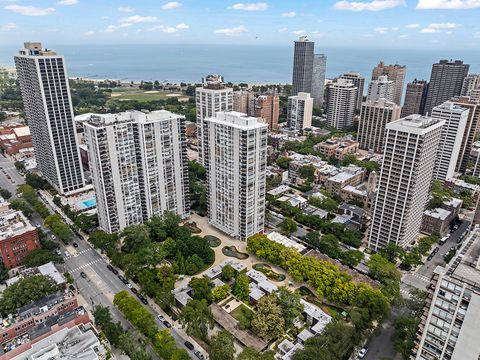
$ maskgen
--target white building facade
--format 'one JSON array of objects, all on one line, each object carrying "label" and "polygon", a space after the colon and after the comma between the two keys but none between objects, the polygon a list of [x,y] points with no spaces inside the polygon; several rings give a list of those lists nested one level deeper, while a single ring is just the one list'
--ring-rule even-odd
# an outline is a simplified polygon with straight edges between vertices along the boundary
[{"label": "white building facade", "polygon": [[300,92],[295,96],[291,96],[288,98],[287,121],[287,126],[291,129],[297,131],[301,131],[307,128],[311,127],[313,111],[313,103],[314,99],[307,93]]},{"label": "white building facade", "polygon": [[41,43],[25,43],[24,47],[15,58],[15,62],[25,110],[31,131],[38,168],[44,177],[62,194],[75,192],[84,186],[84,181],[76,135],[73,110],[68,79],[64,57],[50,50],[43,49]]},{"label": "white building facade", "polygon": [[216,112],[223,111],[232,111],[234,102],[233,89],[225,86],[223,82],[223,77],[216,75],[209,75],[204,78],[202,87],[197,87],[195,96],[196,100],[197,126],[198,151],[200,164],[203,164],[204,153],[203,134],[204,120],[209,117],[214,117]]},{"label": "white building facade", "polygon": [[343,130],[351,126],[353,122],[353,118],[355,111],[357,99],[357,93],[358,89],[354,84],[352,80],[340,78],[328,87],[327,121],[328,125],[338,130]]},{"label": "white building facade", "polygon": [[127,226],[142,223],[156,215],[160,216],[166,211],[174,212],[184,218],[189,217],[188,172],[188,162],[186,152],[185,117],[162,110],[149,113],[133,111],[116,114],[92,115],[84,122],[85,134],[97,202],[97,207],[100,226],[104,231],[111,233],[119,231]]},{"label": "white building facade", "polygon": [[460,152],[463,138],[469,115],[469,110],[449,101],[433,108],[431,116],[436,119],[445,120],[445,124],[442,129],[434,172],[434,179],[444,181],[453,177]]},{"label": "white building facade", "polygon": [[420,232],[423,212],[428,201],[430,189],[439,141],[444,121],[418,115],[411,115],[405,118],[386,124],[386,135],[382,166],[378,182],[368,243],[370,249],[379,250],[391,243],[404,247],[412,243]]},{"label": "white building facade", "polygon": [[395,82],[388,80],[388,76],[379,76],[377,80],[372,80],[369,85],[367,101],[374,101],[384,99],[388,101],[393,102],[395,90]]},{"label": "white building facade", "polygon": [[205,166],[207,174],[208,190],[208,215],[210,224],[233,237],[244,241],[250,236],[262,232],[264,228],[265,218],[265,203],[268,125],[257,121],[257,119],[238,112],[218,112],[215,117],[207,118],[205,122],[204,142],[205,146]]}]

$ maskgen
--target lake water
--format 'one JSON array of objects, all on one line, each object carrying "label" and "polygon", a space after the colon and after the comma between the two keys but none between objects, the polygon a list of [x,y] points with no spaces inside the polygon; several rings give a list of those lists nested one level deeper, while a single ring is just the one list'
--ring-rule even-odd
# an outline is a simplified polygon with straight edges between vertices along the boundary
[{"label": "lake water", "polygon": [[[214,73],[222,74],[226,81],[254,83],[291,83],[292,71],[293,46],[206,45],[51,45],[50,47],[65,56],[68,67],[69,76],[103,79],[112,79],[181,82],[199,82],[204,75]],[[327,77],[331,78],[350,71],[358,71],[368,79],[374,66],[382,59],[387,63],[399,63],[407,66],[407,81],[414,78],[429,79],[432,64],[441,59],[460,59],[470,64],[470,72],[480,72],[480,51],[443,51],[375,49],[336,49],[322,48],[317,42],[316,52],[326,54],[328,58],[327,65]],[[17,50],[14,46],[1,46],[0,47],[0,65],[13,65],[13,57]]]}]

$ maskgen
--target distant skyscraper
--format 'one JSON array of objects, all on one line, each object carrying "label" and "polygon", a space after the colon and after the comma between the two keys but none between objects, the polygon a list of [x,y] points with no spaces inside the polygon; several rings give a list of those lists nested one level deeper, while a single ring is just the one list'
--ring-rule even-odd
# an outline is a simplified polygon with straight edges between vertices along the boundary
[{"label": "distant skyscraper", "polygon": [[268,124],[270,130],[278,130],[279,110],[279,96],[275,93],[270,94],[264,94],[252,96],[251,99],[248,114],[257,118],[261,118],[264,123]]},{"label": "distant skyscraper", "polygon": [[397,64],[391,65],[385,65],[382,60],[372,71],[372,80],[377,80],[381,76],[388,76],[388,79],[395,82],[394,83],[393,100],[397,105],[401,105],[401,102],[403,93],[403,89],[406,73],[406,67]]},{"label": "distant skyscraper", "polygon": [[369,85],[368,95],[367,97],[367,101],[375,101],[380,99],[384,99],[388,101],[393,101],[395,86],[395,81],[389,80],[387,76],[379,76],[377,80],[372,80]]},{"label": "distant skyscraper", "polygon": [[382,99],[380,100],[363,102],[361,111],[357,139],[360,148],[369,151],[373,151],[376,153],[383,153],[385,134],[386,125],[391,122],[400,119],[400,115],[401,107],[392,102]]},{"label": "distant skyscraper", "polygon": [[464,61],[456,60],[457,61],[440,60],[439,62],[433,65],[427,95],[425,107],[425,113],[431,114],[433,107],[441,104],[455,96],[459,96],[461,93],[464,80],[468,73],[469,69],[469,65],[462,62]]},{"label": "distant skyscraper", "polygon": [[465,173],[466,171],[477,132],[477,129],[480,125],[480,100],[478,101],[468,97],[454,97],[450,101],[455,104],[464,108],[469,109],[469,112],[465,128],[455,170],[456,172]]},{"label": "distant skyscraper", "polygon": [[287,121],[287,125],[291,130],[301,131],[308,128],[311,128],[313,105],[313,98],[310,97],[310,94],[301,92],[295,96],[291,96],[288,98]]},{"label": "distant skyscraper", "polygon": [[25,43],[23,48],[15,58],[15,62],[25,110],[31,131],[37,164],[42,175],[62,194],[74,192],[83,187],[84,181],[76,135],[73,109],[70,94],[69,84],[64,57],[50,50],[42,49],[41,43]]},{"label": "distant skyscraper", "polygon": [[149,113],[133,111],[116,114],[93,115],[84,122],[85,138],[89,151],[90,166],[95,190],[100,228],[109,233],[117,232],[130,225],[143,223],[154,215],[160,216],[166,211],[174,212],[184,218],[188,217],[190,208],[188,192],[188,162],[186,151],[185,118],[181,116],[162,110]]},{"label": "distant skyscraper", "polygon": [[313,66],[314,58],[314,42],[308,40],[307,36],[301,36],[298,41],[295,41],[294,52],[293,74],[292,89],[292,95],[296,95],[300,92],[312,93],[312,87]]},{"label": "distant skyscraper", "polygon": [[315,54],[314,57],[313,67],[312,88],[311,94],[314,100],[314,108],[322,108],[324,101],[324,94],[326,73],[326,69],[327,59],[326,55],[322,54]]},{"label": "distant skyscraper", "polygon": [[418,115],[411,115],[405,118],[386,124],[386,134],[382,165],[378,182],[377,190],[369,236],[368,247],[374,250],[382,249],[390,243],[403,247],[407,246],[415,240],[421,228],[423,212],[428,201],[430,188],[438,145],[444,121]]},{"label": "distant skyscraper", "polygon": [[199,162],[203,164],[203,155],[204,151],[203,140],[203,124],[205,118],[215,116],[215,113],[221,111],[231,111],[233,108],[233,89],[229,88],[226,88],[223,82],[223,77],[219,75],[209,75],[203,79],[203,86],[196,89],[196,101],[197,123],[197,131]]},{"label": "distant skyscraper", "polygon": [[470,96],[471,92],[475,90],[480,90],[480,74],[469,74],[464,80],[462,87],[461,95],[464,96]]},{"label": "distant skyscraper", "polygon": [[218,112],[215,117],[206,118],[204,135],[205,151],[205,166],[207,174],[208,202],[208,216],[210,224],[237,239],[245,240],[252,235],[262,232],[264,228],[265,216],[266,169],[267,161],[267,138],[268,128],[266,124],[258,122],[256,118],[234,112]]},{"label": "distant skyscraper", "polygon": [[329,126],[339,130],[344,130],[352,125],[357,98],[357,88],[351,80],[340,78],[336,82],[329,85],[328,89],[327,122]]},{"label": "distant skyscraper", "polygon": [[437,153],[437,157],[433,175],[433,178],[442,181],[452,178],[454,174],[467,122],[469,110],[451,102],[446,102],[441,105],[434,107],[432,111],[432,118],[446,121],[443,126]]},{"label": "distant skyscraper", "polygon": [[428,83],[424,80],[418,80],[416,79],[412,82],[407,84],[405,97],[404,104],[402,108],[402,117],[414,114],[424,114],[425,104],[428,88]]},{"label": "distant skyscraper", "polygon": [[360,111],[362,105],[364,92],[365,82],[365,78],[360,75],[360,73],[356,72],[349,72],[351,73],[347,73],[340,76],[339,79],[344,79],[351,80],[354,85],[357,89],[355,108],[356,111]]},{"label": "distant skyscraper", "polygon": [[[478,241],[469,241],[459,254],[445,267],[437,266],[431,278],[431,284],[427,288],[428,293],[426,297],[423,316],[417,333],[418,345],[414,347],[412,359],[421,360],[477,360],[480,356],[480,333],[477,328],[480,320],[480,264]],[[474,230],[474,240],[478,235],[478,230]]]},{"label": "distant skyscraper", "polygon": [[249,111],[249,104],[250,100],[253,96],[253,94],[248,91],[242,90],[238,91],[233,92],[233,111],[239,112],[247,114]]}]

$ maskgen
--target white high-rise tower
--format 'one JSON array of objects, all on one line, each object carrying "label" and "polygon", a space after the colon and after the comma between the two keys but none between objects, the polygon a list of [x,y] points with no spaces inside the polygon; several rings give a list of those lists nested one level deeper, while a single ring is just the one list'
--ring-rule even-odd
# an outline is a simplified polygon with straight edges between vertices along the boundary
[{"label": "white high-rise tower", "polygon": [[61,193],[71,193],[83,187],[84,181],[76,135],[73,109],[71,99],[68,79],[64,57],[51,50],[43,49],[41,43],[32,43],[28,42],[15,58],[15,62],[25,110],[31,131],[38,168],[44,177]]}]

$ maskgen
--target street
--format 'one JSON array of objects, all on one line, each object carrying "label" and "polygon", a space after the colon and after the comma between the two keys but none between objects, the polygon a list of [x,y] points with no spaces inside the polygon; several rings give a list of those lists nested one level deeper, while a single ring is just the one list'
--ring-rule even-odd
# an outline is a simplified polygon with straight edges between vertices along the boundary
[{"label": "street", "polygon": [[20,175],[15,166],[13,162],[7,159],[4,155],[0,153],[0,188],[6,189],[13,194],[17,193],[16,192],[16,187],[19,185],[24,184],[24,178]]}]

